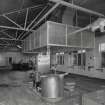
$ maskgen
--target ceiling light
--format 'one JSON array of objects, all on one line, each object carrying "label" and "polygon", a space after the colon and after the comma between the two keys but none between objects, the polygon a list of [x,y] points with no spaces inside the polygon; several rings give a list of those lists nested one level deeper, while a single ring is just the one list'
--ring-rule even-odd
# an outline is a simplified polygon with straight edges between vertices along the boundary
[{"label": "ceiling light", "polygon": [[19,45],[16,46],[21,49],[22,47]]}]

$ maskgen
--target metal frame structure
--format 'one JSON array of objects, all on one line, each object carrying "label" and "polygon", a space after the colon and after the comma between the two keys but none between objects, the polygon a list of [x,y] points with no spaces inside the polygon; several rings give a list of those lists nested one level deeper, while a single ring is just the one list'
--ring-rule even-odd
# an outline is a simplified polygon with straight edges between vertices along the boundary
[{"label": "metal frame structure", "polygon": [[[15,41],[22,41],[22,39],[26,36],[28,32],[33,31],[34,28],[38,25],[50,14],[60,5],[63,5],[67,7],[74,8],[74,9],[89,13],[90,14],[96,15],[100,17],[105,17],[103,14],[87,9],[79,6],[72,3],[69,3],[62,0],[48,0],[51,2],[56,3],[40,18],[39,18],[43,12],[44,12],[47,7],[43,5],[39,5],[23,9],[17,10],[7,13],[1,14],[0,16],[4,17],[4,18],[15,25],[16,26],[6,26],[0,25],[0,27],[2,30],[0,32],[1,32],[7,36],[8,36],[8,38],[2,37],[0,37],[0,40],[2,40],[6,42],[7,44],[8,42],[8,40]],[[22,26],[7,16],[14,13],[18,13],[24,11],[26,11],[25,19],[23,24],[25,25],[23,26]],[[27,27],[29,12],[29,8],[30,10],[34,8],[36,9],[38,8],[42,8],[42,9],[36,16],[28,25]],[[17,30],[16,35],[17,33],[17,31],[21,30],[22,31],[24,32],[20,33],[20,35],[17,35],[16,36],[14,37],[5,32],[5,30],[10,30],[8,29]],[[89,28],[88,26],[84,28],[79,30],[79,31]],[[37,20],[39,21],[36,21]],[[78,30],[77,31],[78,33]]]},{"label": "metal frame structure", "polygon": [[22,27],[20,27],[22,26],[18,24],[8,17],[9,16],[3,15],[3,17],[4,17],[11,22],[21,29],[25,29]]},{"label": "metal frame structure", "polygon": [[[57,8],[60,4],[65,6],[68,7],[76,9],[87,13],[95,15],[101,17],[105,17],[105,15],[102,14],[88,9],[72,4],[74,3],[69,3],[62,0],[48,0],[56,3],[44,16],[37,22],[32,26],[34,27],[31,27],[31,31],[32,30],[42,21],[53,11]],[[79,33],[81,30],[85,30],[89,28],[88,26],[84,28],[79,30]],[[22,38],[27,35],[27,31],[23,36]],[[78,31],[77,30],[77,32],[78,32]]]},{"label": "metal frame structure", "polygon": [[[59,2],[57,3],[44,15],[40,20],[35,23],[35,25],[33,25],[33,28],[32,26],[30,30],[33,30],[34,26],[35,27],[44,19],[52,12],[53,12],[55,8],[56,8],[61,4]],[[22,37],[22,38],[26,36],[27,34],[26,32]]]},{"label": "metal frame structure", "polygon": [[[6,32],[8,30],[18,30],[16,32],[20,30],[24,32],[25,31],[33,31],[29,29],[27,29],[27,27],[28,19],[27,21],[28,17],[29,13],[28,15],[29,11],[30,8],[30,10],[36,8],[34,9],[41,8],[44,6],[42,5],[38,5],[36,6],[35,6],[23,9],[17,10],[7,13],[5,13],[1,15],[0,14],[0,18],[1,16],[13,24],[14,24],[14,26],[10,26],[6,25],[8,26],[0,25],[0,30],[1,28],[0,33],[3,33],[3,38],[0,34],[0,40],[3,42],[5,42],[5,45],[4,43],[0,43],[0,47],[4,45],[4,46],[11,45],[11,43],[10,45],[8,41],[11,41],[14,45],[14,41],[15,42],[21,41],[19,42],[23,41],[18,39],[20,38],[16,36],[18,35],[14,36],[14,37]],[[23,22],[24,27],[21,26],[21,24],[19,24],[10,18],[9,19],[8,15],[21,12],[22,11],[26,11],[26,14],[24,24]],[[21,35],[20,33],[19,37]]]}]

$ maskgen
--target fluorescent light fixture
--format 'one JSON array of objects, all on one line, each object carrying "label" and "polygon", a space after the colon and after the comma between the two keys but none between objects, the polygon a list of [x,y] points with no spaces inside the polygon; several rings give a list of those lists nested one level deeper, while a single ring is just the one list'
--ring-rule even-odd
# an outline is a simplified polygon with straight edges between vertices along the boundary
[{"label": "fluorescent light fixture", "polygon": [[87,51],[85,50],[78,50],[78,53],[85,53]]},{"label": "fluorescent light fixture", "polygon": [[16,46],[21,49],[22,47],[19,45]]}]

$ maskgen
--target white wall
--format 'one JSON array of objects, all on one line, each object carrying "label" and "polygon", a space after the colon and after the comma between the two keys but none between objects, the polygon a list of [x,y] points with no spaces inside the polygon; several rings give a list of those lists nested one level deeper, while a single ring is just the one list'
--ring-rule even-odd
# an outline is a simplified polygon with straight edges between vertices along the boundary
[{"label": "white wall", "polygon": [[12,61],[15,63],[18,63],[22,58],[23,60],[23,54],[22,56],[21,52],[8,52],[4,53],[4,56],[8,58],[11,57],[12,57]]},{"label": "white wall", "polygon": [[[89,66],[89,64],[92,65],[94,64],[96,69],[101,68],[101,60],[102,62],[101,52],[99,50],[99,44],[101,43],[105,43],[105,35],[98,37],[95,38],[95,49],[88,51],[86,57],[86,65]],[[92,57],[92,59],[89,58]],[[92,64],[92,62],[93,62],[93,63]]]},{"label": "white wall", "polygon": [[22,51],[20,51],[16,48],[11,48],[13,49],[9,49],[0,51],[0,66],[5,66],[9,65],[9,57],[13,58],[12,59],[12,63],[15,62],[13,63],[18,63],[19,61],[23,59],[24,62],[25,60],[25,55],[20,52]]},{"label": "white wall", "polygon": [[11,57],[13,62],[16,63],[18,63],[22,58],[23,60],[23,54],[22,56],[21,52],[0,52],[0,66],[7,66],[9,63],[9,57]]},{"label": "white wall", "polygon": [[7,64],[6,59],[3,55],[3,53],[1,53],[0,56],[0,66],[5,66]]},{"label": "white wall", "polygon": [[7,52],[0,52],[0,66],[5,66],[9,65],[9,57],[12,57],[12,63],[18,63],[22,60],[25,64],[26,63],[30,60],[33,60],[31,61],[35,62],[35,55],[33,54],[24,54],[20,52],[15,52],[9,51]]}]

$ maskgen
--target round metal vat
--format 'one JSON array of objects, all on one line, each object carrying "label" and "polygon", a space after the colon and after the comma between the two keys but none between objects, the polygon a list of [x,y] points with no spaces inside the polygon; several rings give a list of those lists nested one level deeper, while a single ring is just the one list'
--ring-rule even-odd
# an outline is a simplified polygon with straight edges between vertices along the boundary
[{"label": "round metal vat", "polygon": [[52,102],[56,102],[60,101],[63,97],[64,93],[64,87],[63,76],[60,76],[56,74],[57,75],[53,74],[49,74],[51,75],[47,75],[41,79],[41,83],[42,93],[42,97],[46,100]]}]

